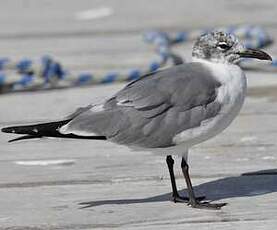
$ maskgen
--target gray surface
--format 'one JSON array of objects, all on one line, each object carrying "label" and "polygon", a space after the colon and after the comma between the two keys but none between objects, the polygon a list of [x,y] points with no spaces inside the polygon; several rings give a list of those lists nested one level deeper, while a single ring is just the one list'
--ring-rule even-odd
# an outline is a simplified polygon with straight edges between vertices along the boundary
[{"label": "gray surface", "polygon": [[[208,198],[228,202],[228,206],[219,211],[194,210],[182,205],[169,202],[170,183],[164,158],[145,152],[131,152],[125,147],[99,141],[48,139],[26,141],[10,144],[6,142],[14,135],[0,134],[0,229],[31,229],[109,229],[113,228],[130,229],[208,229],[276,229],[277,195],[277,145],[277,79],[275,73],[247,72],[250,88],[248,97],[240,115],[223,134],[193,149],[189,155],[192,178],[198,194],[206,194]],[[174,31],[205,26],[212,26],[233,23],[256,23],[265,25],[273,37],[277,39],[276,22],[276,1],[204,1],[143,1],[37,1],[23,1],[7,0],[1,2],[0,13],[0,44],[1,56],[18,57],[37,57],[46,53],[52,54],[69,68],[75,71],[84,70],[94,70],[101,72],[112,69],[123,69],[135,66],[144,66],[153,55],[151,49],[141,41],[141,30],[159,27]],[[0,126],[36,121],[54,120],[70,113],[77,107],[101,100],[111,95],[121,88],[122,84],[58,91],[5,95],[1,95],[0,106]],[[75,12],[103,6],[112,7],[115,13],[110,17],[88,21],[78,21],[74,19]],[[40,160],[53,160],[64,159],[75,160],[68,164],[41,166],[17,165],[15,161]],[[177,183],[181,189],[184,185],[177,160]],[[262,171],[268,175],[241,176],[242,173]],[[78,202],[90,202],[91,208],[79,209]],[[191,43],[179,49],[189,57]],[[277,54],[276,44],[267,50],[273,56]]]}]

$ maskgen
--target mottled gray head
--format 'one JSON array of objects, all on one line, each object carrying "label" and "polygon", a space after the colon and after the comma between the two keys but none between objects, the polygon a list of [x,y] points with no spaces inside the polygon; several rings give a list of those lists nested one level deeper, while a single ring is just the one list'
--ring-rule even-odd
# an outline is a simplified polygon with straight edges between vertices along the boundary
[{"label": "mottled gray head", "polygon": [[242,43],[238,39],[238,38],[231,34],[226,33],[221,31],[214,31],[200,36],[194,45],[192,55],[195,58],[203,59],[208,60],[213,62],[226,63],[237,63],[238,60],[243,57],[251,58],[255,58],[263,60],[272,60],[270,56],[264,52],[260,50],[252,49],[246,49]]}]

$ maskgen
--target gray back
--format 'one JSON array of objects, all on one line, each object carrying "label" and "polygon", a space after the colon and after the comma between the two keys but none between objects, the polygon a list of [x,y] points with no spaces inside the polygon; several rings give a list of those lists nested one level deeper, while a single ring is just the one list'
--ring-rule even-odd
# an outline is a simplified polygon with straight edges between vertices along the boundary
[{"label": "gray back", "polygon": [[184,130],[200,126],[201,122],[214,116],[219,112],[221,105],[216,101],[217,93],[217,89],[221,84],[213,78],[206,67],[200,63],[187,63],[181,65],[146,75],[135,81],[130,83],[115,95],[105,102],[103,111],[95,112],[88,110],[75,117],[69,124],[69,130],[76,131],[80,130],[96,134],[105,136],[110,140],[120,144],[141,146],[142,147],[165,147],[175,145],[171,142],[175,135]]}]

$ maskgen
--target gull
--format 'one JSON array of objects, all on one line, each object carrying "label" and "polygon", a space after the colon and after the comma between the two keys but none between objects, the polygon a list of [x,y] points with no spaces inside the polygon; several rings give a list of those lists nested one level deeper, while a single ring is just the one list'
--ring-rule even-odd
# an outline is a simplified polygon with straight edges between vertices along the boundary
[{"label": "gull", "polygon": [[[219,209],[227,203],[212,203],[203,201],[204,197],[197,197],[194,192],[189,173],[189,167],[187,162],[188,152],[190,148],[215,136],[227,128],[238,114],[243,104],[246,95],[247,81],[244,73],[239,66],[238,63],[241,58],[255,58],[263,60],[273,60],[268,54],[260,50],[252,49],[246,49],[242,43],[234,35],[219,31],[212,31],[199,37],[193,46],[192,55],[192,62],[186,63],[149,73],[128,84],[121,90],[101,104],[91,105],[81,108],[63,120],[47,123],[2,128],[2,131],[7,133],[24,134],[26,135],[11,141],[31,138],[50,137],[73,138],[106,140],[127,146],[133,151],[142,150],[154,152],[165,156],[170,176],[172,189],[172,201],[185,203],[194,208]],[[182,157],[181,166],[189,197],[183,197],[178,193],[174,173],[174,161],[171,155],[176,155]]]}]

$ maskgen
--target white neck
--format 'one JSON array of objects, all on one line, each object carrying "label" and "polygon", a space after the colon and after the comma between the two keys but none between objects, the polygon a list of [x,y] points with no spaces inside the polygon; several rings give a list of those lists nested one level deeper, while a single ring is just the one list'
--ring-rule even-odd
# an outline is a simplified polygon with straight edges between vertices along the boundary
[{"label": "white neck", "polygon": [[209,60],[196,57],[192,57],[192,62],[197,62],[206,63],[219,64],[234,65],[234,64],[227,61],[228,60],[223,60],[219,59],[221,60],[213,59]]},{"label": "white neck", "polygon": [[235,79],[239,81],[242,80],[244,81],[245,76],[243,72],[239,66],[235,64],[229,63],[227,63],[215,62],[203,59],[193,57],[192,62],[199,62],[203,64],[208,67],[213,74],[216,79],[223,83],[226,82],[230,82],[230,80]]}]

